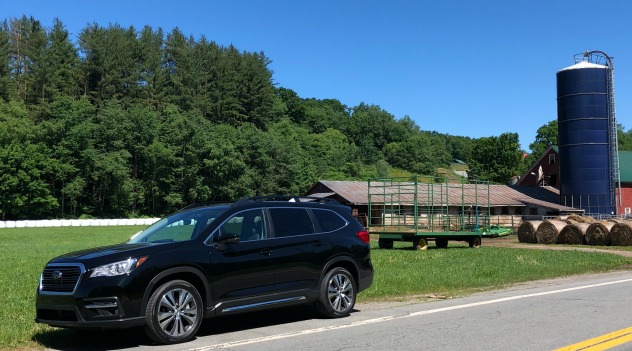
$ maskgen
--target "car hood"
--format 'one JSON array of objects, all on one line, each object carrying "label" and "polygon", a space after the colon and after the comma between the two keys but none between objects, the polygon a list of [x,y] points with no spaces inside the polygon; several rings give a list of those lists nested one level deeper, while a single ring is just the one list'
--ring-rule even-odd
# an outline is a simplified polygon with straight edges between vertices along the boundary
[{"label": "car hood", "polygon": [[130,257],[147,256],[162,251],[176,248],[182,244],[180,241],[176,243],[140,243],[130,244],[124,243],[108,246],[100,247],[78,251],[65,254],[52,259],[49,263],[68,263],[70,262],[85,263],[89,262],[97,264],[104,262],[109,262],[126,259]]}]

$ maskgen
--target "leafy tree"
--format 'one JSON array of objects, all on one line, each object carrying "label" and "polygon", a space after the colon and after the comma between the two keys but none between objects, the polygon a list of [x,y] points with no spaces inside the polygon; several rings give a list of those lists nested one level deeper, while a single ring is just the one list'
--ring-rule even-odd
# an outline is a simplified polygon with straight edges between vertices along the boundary
[{"label": "leafy tree", "polygon": [[10,57],[9,32],[9,28],[6,20],[0,23],[0,99],[8,102],[10,94],[11,76]]},{"label": "leafy tree", "polygon": [[353,109],[349,126],[349,135],[351,139],[360,149],[360,156],[362,161],[369,164],[374,163],[383,158],[382,150],[388,143],[401,141],[406,137],[399,132],[393,115],[383,110],[378,106],[361,103]]},{"label": "leafy tree", "polygon": [[164,35],[162,29],[153,30],[150,26],[146,26],[140,31],[137,43],[135,56],[138,58],[138,65],[135,66],[138,71],[136,75],[138,78],[139,93],[138,97],[139,101],[155,109],[162,107],[165,97],[165,93],[162,88],[166,80],[165,73],[162,69],[162,59],[164,40]]},{"label": "leafy tree", "polygon": [[302,111],[295,108],[294,114],[291,110],[287,112],[293,120],[304,128],[308,128],[312,133],[322,133],[329,128],[340,130],[350,136],[349,131],[351,120],[348,107],[335,99],[326,99],[322,100],[312,99],[306,99],[303,103]]},{"label": "leafy tree", "polygon": [[30,18],[27,22],[23,22],[22,26],[26,26],[26,32],[27,38],[24,52],[26,56],[27,64],[25,74],[25,88],[24,95],[26,104],[35,105],[39,99],[45,98],[47,87],[50,81],[50,67],[47,61],[48,40],[44,29],[39,21]]},{"label": "leafy tree", "polygon": [[11,143],[0,148],[0,211],[2,220],[11,219],[17,219],[40,218],[49,216],[58,205],[57,200],[51,195],[48,185],[44,179],[45,173],[51,171],[47,164],[50,160],[45,156],[49,153],[42,144],[20,143]]},{"label": "leafy tree", "polygon": [[522,157],[522,152],[519,146],[519,138],[517,133],[504,133],[499,136],[486,137],[475,139],[471,157],[468,161],[469,169],[468,173],[471,179],[482,180],[486,180],[498,183],[507,183],[512,176],[521,173]]},{"label": "leafy tree", "polygon": [[558,124],[557,120],[553,120],[538,128],[534,142],[529,145],[533,155],[537,155],[538,158],[549,146],[553,146],[558,144]]},{"label": "leafy tree", "polygon": [[386,161],[392,166],[404,169],[414,173],[431,175],[435,174],[438,167],[443,167],[448,166],[452,158],[440,136],[427,133],[418,133],[403,141],[390,143],[386,145],[385,150]]},{"label": "leafy tree", "polygon": [[79,76],[79,67],[80,61],[76,50],[69,38],[69,34],[62,22],[59,19],[55,18],[52,28],[48,34],[48,39],[49,45],[45,59],[47,67],[48,79],[48,84],[44,87],[45,91],[44,93],[47,98],[52,99],[58,96],[69,96],[73,97],[78,96],[80,91]]},{"label": "leafy tree", "polygon": [[632,151],[632,130],[625,131],[625,128],[620,124],[618,124],[617,137],[618,135],[618,147],[620,151]]},{"label": "leafy tree", "polygon": [[309,158],[316,169],[316,173],[319,178],[329,178],[328,174],[333,173],[339,175],[342,171],[343,173],[347,163],[356,161],[357,155],[357,147],[351,144],[346,136],[341,132],[337,130],[329,128],[325,132],[318,134],[309,134],[306,139],[304,147],[309,156]]},{"label": "leafy tree", "polygon": [[240,78],[238,83],[237,96],[239,103],[243,108],[243,112],[246,116],[246,121],[253,124],[260,129],[266,129],[268,124],[274,122],[272,110],[275,97],[275,90],[272,84],[272,73],[267,67],[272,61],[266,57],[263,52],[258,53],[244,53],[239,61],[241,61],[238,74]]},{"label": "leafy tree", "polygon": [[174,28],[167,36],[165,43],[163,64],[165,77],[165,93],[168,101],[178,107],[183,111],[187,111],[191,109],[193,104],[193,99],[195,95],[195,77],[197,72],[194,71],[194,61],[192,56],[193,38],[187,39],[183,33],[178,28]]},{"label": "leafy tree", "polygon": [[461,136],[443,135],[445,141],[446,147],[450,153],[453,161],[456,160],[466,161],[466,160],[470,159],[474,143],[474,139],[467,137]]},{"label": "leafy tree", "polygon": [[[93,105],[85,98],[76,99],[68,96],[58,96],[55,100],[43,107],[42,117],[43,121],[37,125],[35,131],[37,139],[45,143],[51,151],[51,156],[56,161],[54,170],[48,180],[54,196],[60,200],[60,214],[62,218],[68,213],[74,216],[81,204],[89,202],[85,189],[88,177],[84,154],[93,149],[94,141],[93,137],[95,129],[94,119],[95,111]],[[70,207],[67,212],[66,199]]]}]

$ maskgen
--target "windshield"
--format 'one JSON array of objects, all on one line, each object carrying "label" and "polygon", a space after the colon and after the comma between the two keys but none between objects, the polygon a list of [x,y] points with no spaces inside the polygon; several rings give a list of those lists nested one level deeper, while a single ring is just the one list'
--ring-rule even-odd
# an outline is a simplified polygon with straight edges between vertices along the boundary
[{"label": "windshield", "polygon": [[228,206],[217,206],[213,207],[207,207],[176,213],[168,217],[162,219],[133,236],[127,243],[142,243],[146,242],[153,243],[187,241],[195,238],[210,224],[220,215],[228,209]]}]

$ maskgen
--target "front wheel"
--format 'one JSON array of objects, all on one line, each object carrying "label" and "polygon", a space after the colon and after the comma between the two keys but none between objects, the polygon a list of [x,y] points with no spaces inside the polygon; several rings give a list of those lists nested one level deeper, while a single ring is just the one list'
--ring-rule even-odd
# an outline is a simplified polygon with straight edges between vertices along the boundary
[{"label": "front wheel", "polygon": [[426,239],[424,238],[418,237],[414,237],[413,240],[413,249],[416,250],[427,250],[428,248],[428,244]]},{"label": "front wheel", "polygon": [[318,311],[324,316],[328,318],[337,318],[347,316],[352,310],[354,306],[357,292],[355,280],[349,271],[341,267],[337,267],[327,272],[321,284],[320,295],[318,305]]},{"label": "front wheel", "polygon": [[152,293],[147,305],[145,315],[146,322],[145,331],[148,336],[153,340],[165,344],[172,344],[184,342],[191,340],[195,335],[201,324],[203,317],[203,303],[199,293],[195,287],[186,281],[182,280],[174,280],[165,283]]}]

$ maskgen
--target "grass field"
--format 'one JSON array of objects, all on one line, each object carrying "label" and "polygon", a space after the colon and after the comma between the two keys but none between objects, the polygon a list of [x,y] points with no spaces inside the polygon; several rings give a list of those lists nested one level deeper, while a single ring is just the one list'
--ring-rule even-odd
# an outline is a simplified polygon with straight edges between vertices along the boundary
[{"label": "grass field", "polygon": [[[432,294],[448,296],[455,296],[525,281],[592,272],[600,272],[628,267],[632,263],[632,259],[606,253],[536,250],[489,247],[484,246],[477,250],[451,243],[448,249],[430,249],[422,252],[409,249],[411,243],[396,243],[393,250],[373,250],[372,255],[375,271],[374,285],[359,296],[360,301],[403,298],[407,296]],[[0,349],[24,348],[44,348],[36,340],[53,334],[53,328],[34,323],[35,309],[35,295],[40,273],[47,261],[60,254],[85,248],[123,242],[142,227],[66,227],[54,228],[0,229],[0,294],[8,303],[0,304]],[[74,332],[68,332],[64,337],[73,337]]]}]

